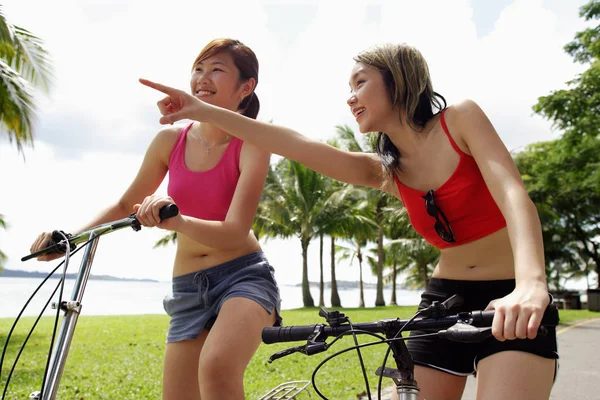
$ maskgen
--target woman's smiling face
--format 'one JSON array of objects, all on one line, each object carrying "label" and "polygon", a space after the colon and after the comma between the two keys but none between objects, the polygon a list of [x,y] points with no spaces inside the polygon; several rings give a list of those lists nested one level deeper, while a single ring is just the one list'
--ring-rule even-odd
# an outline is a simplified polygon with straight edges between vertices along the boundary
[{"label": "woman's smiling face", "polygon": [[242,89],[239,80],[240,74],[238,69],[235,65],[232,56],[226,52],[222,52],[198,62],[195,66],[191,76],[190,85],[192,94],[201,100],[214,105],[236,111],[240,101]]},{"label": "woman's smiling face", "polygon": [[360,132],[363,133],[383,131],[383,127],[393,120],[398,121],[398,112],[394,110],[392,103],[381,72],[379,70],[361,62],[357,62],[352,69],[349,83],[351,92],[350,98],[347,101],[353,115],[358,123]]}]

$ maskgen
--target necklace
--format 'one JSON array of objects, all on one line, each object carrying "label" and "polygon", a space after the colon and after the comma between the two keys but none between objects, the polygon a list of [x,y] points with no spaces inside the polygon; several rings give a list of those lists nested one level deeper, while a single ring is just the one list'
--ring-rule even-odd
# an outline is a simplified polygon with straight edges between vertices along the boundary
[{"label": "necklace", "polygon": [[[201,135],[198,135],[200,139],[200,140],[203,145],[205,149],[205,154],[208,155],[209,155],[211,151],[217,144],[217,143],[211,144],[213,145],[208,145],[208,143],[203,139]],[[229,135],[227,135],[226,140],[222,143],[219,144],[224,144],[229,142],[231,138],[231,136]]]}]

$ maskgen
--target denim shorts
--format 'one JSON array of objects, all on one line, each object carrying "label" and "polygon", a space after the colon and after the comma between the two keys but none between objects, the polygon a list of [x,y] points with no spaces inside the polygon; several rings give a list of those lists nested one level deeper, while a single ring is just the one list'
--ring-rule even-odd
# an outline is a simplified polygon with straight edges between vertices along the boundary
[{"label": "denim shorts", "polygon": [[[435,336],[418,338],[412,338],[406,342],[407,347],[413,358],[415,364],[436,369],[456,375],[463,376],[474,374],[477,368],[477,363],[484,358],[503,351],[520,351],[534,354],[548,359],[558,359],[556,331],[555,327],[547,327],[548,332],[546,336],[537,335],[535,339],[518,339],[501,342],[492,337],[486,339],[479,343],[462,343],[439,338]],[[491,300],[506,296],[515,289],[515,279],[484,281],[466,281],[432,278],[427,288],[423,293],[419,309],[425,308],[436,300],[441,302],[457,293],[464,301],[463,305],[450,309],[453,314],[462,311],[484,310]],[[416,330],[411,332],[410,336],[415,336],[431,332],[427,330]]]},{"label": "denim shorts", "polygon": [[210,330],[215,321],[224,302],[229,299],[238,297],[250,299],[261,305],[269,314],[274,310],[276,314],[276,326],[281,325],[280,309],[281,305],[279,290],[274,277],[274,269],[268,262],[263,251],[252,253],[213,267],[184,275],[174,277],[172,283],[173,293],[163,299],[163,305],[166,312],[171,318],[167,338],[167,343],[193,339],[197,338],[204,329]]}]

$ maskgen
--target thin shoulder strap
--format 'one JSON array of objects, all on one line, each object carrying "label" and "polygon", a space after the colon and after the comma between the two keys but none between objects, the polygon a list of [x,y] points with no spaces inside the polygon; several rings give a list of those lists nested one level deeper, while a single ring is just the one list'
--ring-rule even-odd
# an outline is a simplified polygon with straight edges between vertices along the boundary
[{"label": "thin shoulder strap", "polygon": [[171,151],[169,158],[169,162],[170,166],[174,161],[182,162],[183,158],[182,159],[185,148],[184,143],[185,143],[186,135],[189,130],[192,126],[193,122],[182,128],[174,145]]},{"label": "thin shoulder strap", "polygon": [[460,155],[465,154],[457,145],[449,132],[445,121],[445,117],[444,115],[447,109],[446,107],[441,113],[440,119],[441,125],[450,142],[452,146]]}]

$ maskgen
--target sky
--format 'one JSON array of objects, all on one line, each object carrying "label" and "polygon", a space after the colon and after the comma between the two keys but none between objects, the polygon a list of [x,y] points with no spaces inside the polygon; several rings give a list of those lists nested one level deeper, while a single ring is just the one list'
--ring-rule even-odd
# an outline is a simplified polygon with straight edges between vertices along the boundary
[{"label": "sky", "polygon": [[[532,108],[539,97],[565,87],[585,66],[575,64],[562,48],[587,25],[578,15],[582,0],[456,0],[290,1],[258,0],[203,2],[136,0],[4,0],[1,11],[11,23],[24,27],[43,40],[54,67],[53,86],[48,94],[36,92],[35,146],[18,155],[15,144],[0,138],[0,210],[9,226],[7,231],[0,230],[0,248],[9,256],[6,268],[48,272],[56,263],[20,262],[39,232],[61,229],[72,233],[121,195],[136,174],[149,143],[161,127],[156,102],[163,96],[138,83],[139,76],[188,90],[191,64],[204,45],[216,37],[237,38],[252,48],[260,61],[259,81],[256,92],[262,104],[258,119],[288,126],[316,140],[326,140],[334,134],[336,125],[344,124],[359,132],[346,103],[349,94],[348,81],[354,55],[367,47],[384,42],[405,42],[418,48],[428,60],[434,88],[451,104],[467,97],[477,102],[489,117],[508,149],[514,150],[535,142],[555,139],[561,133],[553,130],[550,122],[533,113]],[[92,274],[170,280],[175,246],[152,249],[153,244],[167,232],[157,228],[116,232],[100,239]],[[262,244],[281,284],[300,283],[302,259],[299,239],[272,239]],[[318,242],[314,240],[309,249],[309,280],[318,281]],[[344,263],[336,270],[338,279],[358,280],[358,266]],[[330,261],[327,250],[324,262],[328,281]],[[375,282],[373,275],[366,271],[364,280]],[[166,195],[166,179],[158,192]],[[69,272],[76,271],[77,257]]]}]

